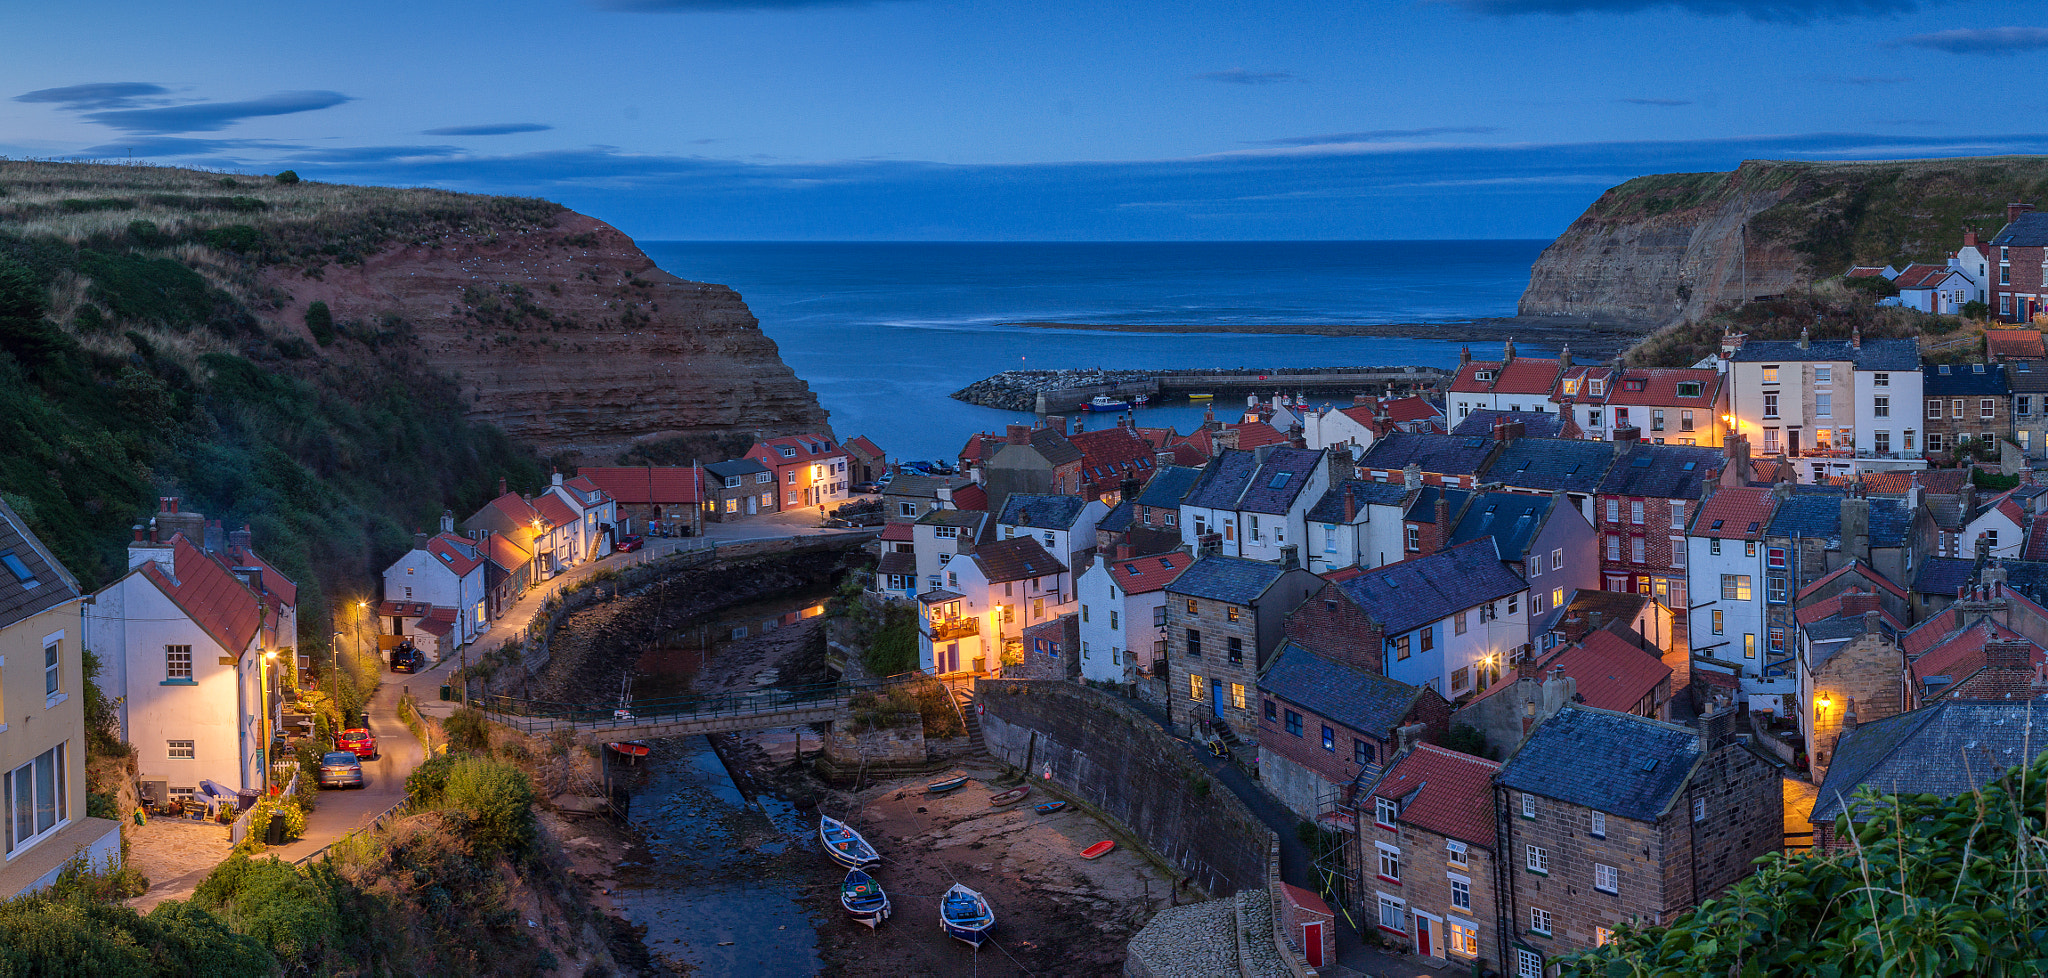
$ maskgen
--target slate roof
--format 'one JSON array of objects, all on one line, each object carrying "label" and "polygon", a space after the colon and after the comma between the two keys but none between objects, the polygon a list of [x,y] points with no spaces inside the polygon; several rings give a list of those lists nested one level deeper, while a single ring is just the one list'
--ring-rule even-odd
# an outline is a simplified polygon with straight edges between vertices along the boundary
[{"label": "slate roof", "polygon": [[1920,370],[1921,362],[1917,341],[1912,339],[1864,339],[1859,350],[1847,340],[1811,340],[1803,351],[1796,341],[1748,341],[1730,357],[1731,362],[1807,362],[1848,361],[1858,370],[1885,371]]},{"label": "slate roof", "polygon": [[1508,560],[1523,560],[1537,532],[1550,514],[1553,500],[1551,496],[1522,493],[1488,492],[1477,494],[1466,507],[1448,542],[1455,547],[1490,535],[1497,543],[1498,553]]},{"label": "slate roof", "polygon": [[1253,452],[1242,450],[1226,450],[1219,453],[1204,467],[1182,502],[1184,506],[1224,510],[1235,510],[1240,499],[1259,467],[1257,458]]},{"label": "slate roof", "polygon": [[1008,496],[998,523],[1037,529],[1070,530],[1088,502],[1080,497],[1067,495],[1015,493]]},{"label": "slate roof", "polygon": [[1482,481],[1499,482],[1511,487],[1541,491],[1596,492],[1613,464],[1619,447],[1613,442],[1572,439],[1543,439],[1526,438],[1513,441],[1488,465]]},{"label": "slate roof", "polygon": [[891,574],[902,575],[916,575],[917,567],[915,554],[891,551],[882,555],[878,563],[876,572],[878,576]]},{"label": "slate roof", "polygon": [[138,570],[159,587],[184,614],[231,654],[239,654],[248,648],[262,622],[262,610],[256,595],[223,566],[179,534],[172,538],[174,574],[166,574],[155,560],[142,564]]},{"label": "slate roof", "polygon": [[754,459],[741,458],[706,464],[702,467],[706,473],[715,477],[722,482],[724,479],[737,476],[741,477],[769,472],[771,470]]},{"label": "slate roof", "polygon": [[1762,539],[1768,529],[1776,507],[1776,500],[1770,489],[1750,487],[1719,489],[1700,504],[1689,533],[1694,536],[1755,541]]},{"label": "slate roof", "polygon": [[[1610,624],[1635,622],[1652,599],[1634,592],[1616,592],[1594,589],[1573,588],[1569,593],[1565,603],[1552,608],[1539,623],[1540,631],[1561,633],[1566,641],[1575,642],[1591,631]],[[1599,623],[1593,620],[1594,612],[1601,616]]]},{"label": "slate roof", "polygon": [[1067,566],[1045,550],[1035,537],[1024,536],[979,545],[971,557],[982,569],[989,583],[1001,583],[1039,577],[1068,571]]},{"label": "slate roof", "polygon": [[1077,447],[1063,434],[1049,427],[1041,427],[1033,430],[1030,435],[1030,445],[1051,465],[1057,467],[1080,462],[1084,457],[1082,451]]},{"label": "slate roof", "polygon": [[[2009,393],[2003,364],[1988,364],[1957,365],[1940,364],[1923,367],[1923,390],[1926,396],[2001,396]],[[1977,405],[1967,405],[1973,417]]]},{"label": "slate roof", "polygon": [[1620,452],[1599,487],[1599,493],[1634,497],[1697,500],[1706,481],[1716,477],[1725,457],[1719,449],[1689,446],[1665,445],[1639,441]]},{"label": "slate roof", "polygon": [[915,520],[917,524],[940,526],[969,527],[979,527],[988,517],[987,512],[976,510],[958,510],[940,509],[927,512]]},{"label": "slate roof", "polygon": [[1612,711],[1567,706],[1538,726],[1502,768],[1498,783],[1512,790],[1524,791],[1641,822],[1654,822],[1672,807],[1703,755],[1694,730]]},{"label": "slate roof", "polygon": [[2028,762],[2042,748],[2048,705],[2038,700],[1993,701],[1943,700],[1922,709],[1863,723],[1840,737],[1810,818],[1815,823],[1831,821],[1848,806],[1862,807],[1851,799],[1857,789],[1867,785],[1885,793],[1929,793],[1948,798],[1978,788],[2015,765]]},{"label": "slate roof", "polygon": [[1941,557],[1927,557],[1922,560],[1913,583],[1913,592],[1923,594],[1943,595],[1953,598],[1958,588],[1972,584],[1974,572],[1974,561],[1969,559]]},{"label": "slate roof", "polygon": [[1245,512],[1284,515],[1300,496],[1315,470],[1324,464],[1325,451],[1317,449],[1277,448],[1272,450],[1249,482],[1236,508]]},{"label": "slate roof", "polygon": [[1498,763],[1422,743],[1395,762],[1373,788],[1373,795],[1403,802],[1396,821],[1493,851],[1496,843],[1492,780],[1501,768]]},{"label": "slate roof", "polygon": [[1501,562],[1491,536],[1433,554],[1392,564],[1341,582],[1338,586],[1351,600],[1378,620],[1390,638],[1471,608],[1527,589],[1524,580]]},{"label": "slate roof", "polygon": [[1425,484],[1415,489],[1403,514],[1403,520],[1425,523],[1435,523],[1436,503],[1440,498],[1445,502],[1448,513],[1453,517],[1459,514],[1470,497],[1474,494],[1474,490],[1444,487]]},{"label": "slate roof", "polygon": [[1203,467],[1167,466],[1159,469],[1146,484],[1136,500],[1139,505],[1156,508],[1170,509],[1179,507],[1190,490],[1204,473]]},{"label": "slate roof", "polygon": [[1408,491],[1404,486],[1392,483],[1380,483],[1355,480],[1346,480],[1327,491],[1308,512],[1306,517],[1308,521],[1336,524],[1344,522],[1344,494],[1348,493],[1354,501],[1355,511],[1361,515],[1370,505],[1391,506],[1400,505]]},{"label": "slate roof", "polygon": [[1478,436],[1491,437],[1496,424],[1511,422],[1523,423],[1525,437],[1551,438],[1560,437],[1566,418],[1561,413],[1480,409],[1472,411],[1451,430],[1450,434],[1457,436]]},{"label": "slate roof", "polygon": [[1165,553],[1135,557],[1128,559],[1108,559],[1103,562],[1103,566],[1116,586],[1128,593],[1139,594],[1161,590],[1180,576],[1194,561],[1193,556],[1184,551],[1177,550]]},{"label": "slate roof", "polygon": [[62,564],[49,552],[17,513],[0,499],[0,557],[11,555],[29,576],[25,581],[14,571],[11,563],[0,559],[0,599],[0,627],[9,626],[81,596],[79,584]]},{"label": "slate roof", "polygon": [[[1840,514],[1844,497],[1840,494],[1803,487],[1779,502],[1769,527],[1769,535],[1776,537],[1822,537],[1837,540],[1840,533]],[[1911,525],[1912,515],[1901,500],[1871,497],[1869,535],[1872,548],[1889,548],[1902,546]]]},{"label": "slate roof", "polygon": [[1496,443],[1489,437],[1391,432],[1375,441],[1358,463],[1360,468],[1400,472],[1411,463],[1418,464],[1422,472],[1457,475],[1475,474]]},{"label": "slate roof", "polygon": [[1285,573],[1285,569],[1274,563],[1224,556],[1211,556],[1195,561],[1166,588],[1167,593],[1221,601],[1239,605],[1249,605],[1265,593]]},{"label": "slate roof", "polygon": [[1122,500],[1098,521],[1097,530],[1108,532],[1126,532],[1130,527],[1133,519],[1134,505],[1130,500]]},{"label": "slate roof", "polygon": [[2005,225],[1988,244],[1996,246],[2031,247],[2048,246],[2048,212],[2030,211],[2019,214],[2015,220]]},{"label": "slate roof", "polygon": [[[2026,359],[2011,359],[2006,362],[2010,369],[2008,373],[2008,385],[2012,391],[2022,393],[2031,393],[2048,391],[2048,364],[2033,363]],[[1994,355],[2019,358],[2023,354],[2003,352],[1994,348]]]},{"label": "slate roof", "polygon": [[588,478],[620,504],[665,505],[700,502],[699,485],[702,473],[689,466],[625,467],[586,467],[579,468],[579,476]]},{"label": "slate roof", "polygon": [[1422,693],[1423,689],[1326,660],[1289,641],[1282,644],[1258,680],[1259,692],[1278,697],[1344,726],[1388,741]]}]

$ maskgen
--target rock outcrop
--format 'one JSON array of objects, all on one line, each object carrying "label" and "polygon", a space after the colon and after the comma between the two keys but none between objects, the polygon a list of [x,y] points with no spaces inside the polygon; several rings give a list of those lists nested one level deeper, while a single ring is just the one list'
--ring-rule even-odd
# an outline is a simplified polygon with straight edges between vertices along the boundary
[{"label": "rock outcrop", "polygon": [[1536,262],[1518,310],[1522,315],[1624,320],[1656,325],[1695,318],[1757,297],[1801,289],[1856,264],[1879,265],[1945,261],[1967,227],[1987,238],[2001,227],[2008,201],[2030,201],[2048,191],[2048,157],[1998,157],[1870,163],[1745,162],[1732,172],[1656,175],[1631,180],[1606,192],[1551,245]]},{"label": "rock outcrop", "polygon": [[264,269],[265,282],[291,297],[277,314],[281,325],[299,329],[309,303],[324,300],[341,328],[372,338],[383,332],[407,333],[427,365],[456,387],[473,420],[491,423],[549,456],[605,464],[633,446],[681,436],[776,434],[825,429],[828,417],[805,382],[796,377],[736,292],[727,287],[684,280],[659,269],[626,235],[593,218],[563,211],[555,227],[514,233],[453,234],[385,249],[356,265],[327,265],[310,277],[284,266]]}]

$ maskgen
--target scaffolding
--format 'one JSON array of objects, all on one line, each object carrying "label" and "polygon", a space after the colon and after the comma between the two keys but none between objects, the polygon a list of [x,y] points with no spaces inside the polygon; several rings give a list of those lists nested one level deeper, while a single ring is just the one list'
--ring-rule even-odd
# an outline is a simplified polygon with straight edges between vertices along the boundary
[{"label": "scaffolding", "polygon": [[1359,828],[1358,799],[1368,797],[1369,789],[1380,778],[1381,770],[1376,764],[1368,766],[1349,784],[1327,785],[1320,793],[1314,825],[1317,829],[1312,845],[1312,869],[1317,889],[1336,913],[1345,919],[1355,930],[1362,929],[1356,910],[1365,904],[1363,888],[1354,860]]}]

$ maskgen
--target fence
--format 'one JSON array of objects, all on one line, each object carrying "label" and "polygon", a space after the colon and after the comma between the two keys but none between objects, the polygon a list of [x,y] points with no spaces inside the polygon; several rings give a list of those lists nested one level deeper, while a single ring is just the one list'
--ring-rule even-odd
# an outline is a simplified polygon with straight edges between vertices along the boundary
[{"label": "fence", "polygon": [[832,707],[847,708],[858,694],[913,685],[924,677],[920,672],[853,683],[831,683],[784,689],[760,689],[723,694],[683,696],[635,701],[627,712],[613,705],[571,704],[522,699],[504,695],[486,696],[479,706],[495,719],[531,733],[550,733],[557,729],[583,730],[636,728],[666,721],[731,718],[770,715],[794,710]]},{"label": "fence", "polygon": [[[229,825],[231,845],[240,843],[247,836],[255,805],[242,811]],[[295,767],[288,783],[279,796],[285,798],[294,797],[299,789],[300,773]]]}]

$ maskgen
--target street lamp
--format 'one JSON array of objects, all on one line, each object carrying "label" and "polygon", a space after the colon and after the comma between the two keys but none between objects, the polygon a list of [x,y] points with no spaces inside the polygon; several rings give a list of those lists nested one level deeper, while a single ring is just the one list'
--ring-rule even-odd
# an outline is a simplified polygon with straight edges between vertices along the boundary
[{"label": "street lamp", "polygon": [[262,786],[264,793],[268,794],[271,787],[271,768],[274,758],[271,750],[275,736],[270,705],[274,699],[270,689],[270,684],[276,653],[275,649],[268,649],[263,652],[260,675],[259,702],[262,713],[261,722],[259,726],[262,764]]}]

